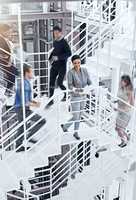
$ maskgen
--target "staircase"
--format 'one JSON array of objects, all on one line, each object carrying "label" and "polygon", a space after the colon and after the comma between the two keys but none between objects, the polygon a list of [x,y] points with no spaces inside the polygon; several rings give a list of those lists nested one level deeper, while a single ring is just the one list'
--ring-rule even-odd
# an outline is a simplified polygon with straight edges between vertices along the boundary
[{"label": "staircase", "polygon": [[[31,187],[29,194],[35,195],[39,200],[51,198],[52,199],[74,199],[76,195],[79,199],[84,199],[92,198],[98,194],[99,194],[102,188],[111,184],[113,180],[123,175],[126,170],[127,170],[128,166],[128,160],[119,156],[112,152],[107,152],[100,154],[99,158],[94,158],[94,153],[96,152],[94,144],[90,141],[86,141],[84,142],[80,142],[77,144],[68,145],[68,149],[62,157],[62,154],[59,158],[56,154],[54,165],[50,164],[49,166],[36,169],[35,173],[35,177],[29,179],[29,183]],[[20,195],[17,190],[8,192],[9,198],[13,191],[17,199]]]},{"label": "staircase", "polygon": [[[62,137],[61,144],[60,141],[56,145],[57,139],[56,141],[55,135],[48,136],[48,145],[44,148],[39,147],[40,152],[37,147],[35,152],[31,151],[27,153],[27,162],[23,164],[23,162],[25,159],[25,152],[21,155],[19,152],[18,158],[19,160],[15,161],[15,155],[9,161],[9,166],[10,170],[14,171],[15,175],[18,177],[18,181],[25,176],[31,186],[31,190],[29,192],[37,196],[41,200],[50,198],[62,193],[65,197],[65,193],[62,188],[62,185],[67,186],[66,195],[67,197],[67,192],[70,186],[72,188],[74,183],[79,181],[79,177],[84,180],[88,180],[86,176],[93,177],[92,185],[94,181],[100,179],[100,184],[93,192],[87,195],[92,197],[99,193],[101,187],[111,183],[113,179],[115,179],[126,171],[130,160],[126,158],[132,154],[126,154],[126,149],[121,150],[117,145],[118,141],[117,134],[114,130],[115,111],[111,105],[112,99],[112,95],[105,89],[101,88],[99,92],[99,100],[95,101],[99,104],[94,105],[97,107],[96,112],[92,114],[96,117],[93,126],[92,123],[92,118],[89,117],[91,113],[89,115],[86,109],[83,114],[88,117],[84,118],[84,123],[81,122],[81,129],[79,133],[81,136],[81,142],[77,142],[72,136],[73,132],[72,130],[67,134],[60,136]],[[60,144],[62,146],[66,145],[71,148],[63,157],[60,151],[59,154],[56,153],[60,147]],[[96,166],[101,166],[100,163],[102,164],[104,173],[105,174],[101,177],[108,176],[107,183],[103,182],[103,178],[97,177],[96,174],[98,175],[101,174],[101,167],[96,170],[96,173],[93,170],[97,168]],[[102,147],[106,148],[106,153],[100,153],[100,162],[98,158],[97,163],[94,156],[97,151],[101,151]],[[49,160],[45,161],[45,155],[53,157],[55,164],[48,165]],[[80,166],[83,171],[83,176],[77,173],[80,171]],[[15,170],[14,169],[17,163],[22,165]],[[79,147],[80,143],[84,143],[84,148]],[[69,181],[69,177],[75,178],[75,182],[70,180]],[[111,176],[106,174],[111,169],[109,173],[114,172]],[[135,130],[130,129],[131,134],[134,134]],[[91,141],[91,145],[88,147],[87,143]],[[127,151],[130,150],[130,146],[128,144]],[[89,175],[86,169],[90,170],[90,176]],[[33,169],[35,169],[38,168],[35,174]],[[86,167],[87,160],[89,160],[87,166],[89,167]],[[28,169],[25,171],[21,170],[26,168]],[[57,132],[60,134],[64,134],[65,133]],[[59,160],[55,159],[59,156]],[[52,110],[55,111],[55,106]],[[55,144],[53,149],[52,144]],[[50,152],[48,148],[52,149]],[[91,184],[91,182],[89,182],[89,187]],[[72,191],[71,195],[75,193]],[[83,127],[87,127],[84,130]],[[120,152],[117,155],[116,152]],[[89,135],[86,134],[88,131]],[[49,176],[51,178],[48,180]],[[13,180],[17,183],[15,179]],[[68,135],[71,134],[71,137]]]},{"label": "staircase", "polygon": [[[60,102],[63,95],[58,89],[52,98],[48,99],[49,82],[43,83],[43,78],[49,77],[49,67],[48,56],[50,52],[46,53],[36,53],[28,55],[31,57],[45,54],[45,66],[44,71],[48,71],[44,77],[40,77],[41,71],[36,68],[36,61],[31,60],[28,63],[33,65],[35,77],[32,86],[36,86],[34,91],[37,99],[41,101],[41,107],[38,109],[34,109],[34,113],[28,117],[19,125],[15,119],[12,129],[6,131],[1,139],[2,148],[1,151],[1,174],[7,178],[3,184],[4,191],[9,191],[5,199],[12,200],[17,200],[30,199],[34,200],[53,199],[65,200],[78,198],[79,199],[90,199],[99,194],[102,188],[111,184],[113,180],[123,175],[126,170],[127,171],[129,160],[126,158],[133,154],[131,147],[135,144],[135,128],[134,124],[128,129],[132,137],[130,144],[125,150],[120,150],[117,146],[119,141],[116,132],[114,131],[115,125],[116,113],[114,110],[113,102],[116,96],[113,95],[104,88],[99,87],[99,82],[111,78],[111,70],[119,68],[122,63],[125,63],[127,66],[131,64],[133,69],[133,62],[132,58],[131,45],[126,48],[123,47],[129,42],[125,35],[118,33],[118,24],[125,11],[122,12],[111,22],[104,18],[101,19],[102,15],[101,11],[105,1],[102,1],[101,5],[96,6],[94,10],[87,17],[83,16],[81,21],[81,17],[77,16],[76,20],[78,24],[66,37],[71,47],[73,53],[80,54],[83,64],[94,78],[95,76],[93,87],[88,89],[87,96],[88,94],[87,104],[83,114],[83,118],[81,121],[81,130],[80,128],[81,142],[76,142],[72,135],[73,130],[64,135],[59,125],[69,118],[72,113],[67,113],[69,102],[64,103]],[[30,145],[30,138],[26,141],[31,147],[23,153],[16,153],[17,148],[15,147],[16,137],[16,133],[20,126],[26,124],[35,113],[39,113],[42,118],[51,119],[38,131],[31,137],[38,141],[36,144]],[[26,192],[19,189],[19,181],[25,177],[28,187]],[[102,153],[98,159],[95,158],[95,152],[103,147],[108,151]],[[54,106],[48,110],[43,109],[52,99],[56,100]],[[63,156],[61,147],[66,145],[69,149]],[[6,123],[14,117],[16,117],[14,111]],[[5,112],[3,117],[14,108],[12,107]],[[50,164],[49,157],[54,159],[53,164]],[[37,123],[30,125],[30,130]],[[92,91],[96,95],[92,99]],[[10,177],[5,175],[9,171]],[[107,11],[108,10],[103,10],[103,14]],[[88,143],[91,143],[88,150]],[[109,58],[109,49],[111,57]],[[119,46],[119,41],[122,44]],[[22,134],[27,134],[27,132]]]}]

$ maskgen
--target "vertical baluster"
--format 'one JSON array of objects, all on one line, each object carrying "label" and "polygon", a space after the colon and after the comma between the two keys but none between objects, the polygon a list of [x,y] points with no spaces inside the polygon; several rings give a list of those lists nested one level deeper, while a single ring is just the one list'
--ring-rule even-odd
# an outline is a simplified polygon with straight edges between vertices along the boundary
[{"label": "vertical baluster", "polygon": [[51,166],[50,171],[50,200],[51,200],[53,196],[52,197],[53,191],[53,179],[52,181],[53,175],[53,168]]}]

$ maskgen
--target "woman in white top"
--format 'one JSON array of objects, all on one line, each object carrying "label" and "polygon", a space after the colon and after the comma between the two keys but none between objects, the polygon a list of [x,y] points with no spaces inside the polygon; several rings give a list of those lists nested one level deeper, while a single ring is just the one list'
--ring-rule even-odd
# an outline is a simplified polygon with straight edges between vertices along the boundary
[{"label": "woman in white top", "polygon": [[126,132],[126,127],[127,127],[132,115],[132,107],[130,107],[134,105],[134,95],[133,86],[130,77],[128,75],[124,75],[121,77],[120,86],[118,92],[118,96],[119,100],[117,101],[118,105],[117,111],[118,111],[117,117],[116,120],[116,129],[120,138],[121,138],[121,144],[119,144],[120,147],[124,147],[126,146],[129,139],[129,138]]}]

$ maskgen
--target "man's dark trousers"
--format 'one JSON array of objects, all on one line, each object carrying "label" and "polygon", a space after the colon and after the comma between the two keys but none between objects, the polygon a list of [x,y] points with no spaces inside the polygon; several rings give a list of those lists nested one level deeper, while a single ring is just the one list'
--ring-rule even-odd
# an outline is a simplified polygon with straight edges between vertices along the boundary
[{"label": "man's dark trousers", "polygon": [[56,79],[57,79],[57,86],[59,86],[61,90],[66,90],[66,88],[63,84],[64,79],[66,74],[66,66],[62,65],[63,66],[57,66],[53,65],[51,68],[50,73],[50,97],[53,96],[54,92]]},{"label": "man's dark trousers", "polygon": [[[26,129],[28,129],[29,127],[30,128],[29,130],[27,134],[27,139],[28,139],[38,131],[46,122],[46,120],[41,118],[43,117],[39,116],[41,115],[35,114],[30,118],[29,122],[26,123]],[[20,146],[21,145],[22,145],[24,138],[24,126],[22,125],[18,130],[16,136],[16,138],[18,138],[16,141],[16,148]],[[18,107],[20,108],[16,108],[17,116],[19,122],[20,124],[23,120],[23,111],[22,107]],[[26,107],[25,110],[26,117],[30,116],[33,112],[33,111],[28,108],[30,107]],[[37,124],[32,127],[34,128],[31,128],[30,129],[31,125],[31,122],[38,122]]]}]

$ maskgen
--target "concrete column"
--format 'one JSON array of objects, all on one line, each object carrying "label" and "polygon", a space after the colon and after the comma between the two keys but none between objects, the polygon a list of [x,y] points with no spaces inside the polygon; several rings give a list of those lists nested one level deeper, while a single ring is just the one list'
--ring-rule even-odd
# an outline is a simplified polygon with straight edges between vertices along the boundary
[{"label": "concrete column", "polygon": [[120,67],[116,68],[112,68],[112,74],[111,72],[112,76],[111,91],[111,92],[115,97],[117,94],[119,86],[120,72]]},{"label": "concrete column", "polygon": [[[129,200],[127,199],[131,200],[135,200],[135,198],[133,198],[133,194],[135,190],[136,184],[135,178],[136,178],[134,174],[136,174],[134,172],[132,173],[128,173],[126,183],[126,184],[125,199],[123,200]],[[136,192],[135,193],[136,195]]]},{"label": "concrete column", "polygon": [[133,36],[132,47],[132,51],[136,50],[136,1],[134,0],[132,2],[132,11],[134,19],[134,23]]},{"label": "concrete column", "polygon": [[126,197],[125,199],[126,195],[126,181],[122,179],[120,181],[120,200],[126,200]]},{"label": "concrete column", "polygon": [[104,200],[110,200],[110,191],[109,187],[111,186],[107,186],[106,188],[105,186],[105,196]]},{"label": "concrete column", "polygon": [[[136,172],[134,173],[133,174],[133,189],[132,200],[136,200]],[[131,199],[130,198],[130,200],[131,200]]]}]

